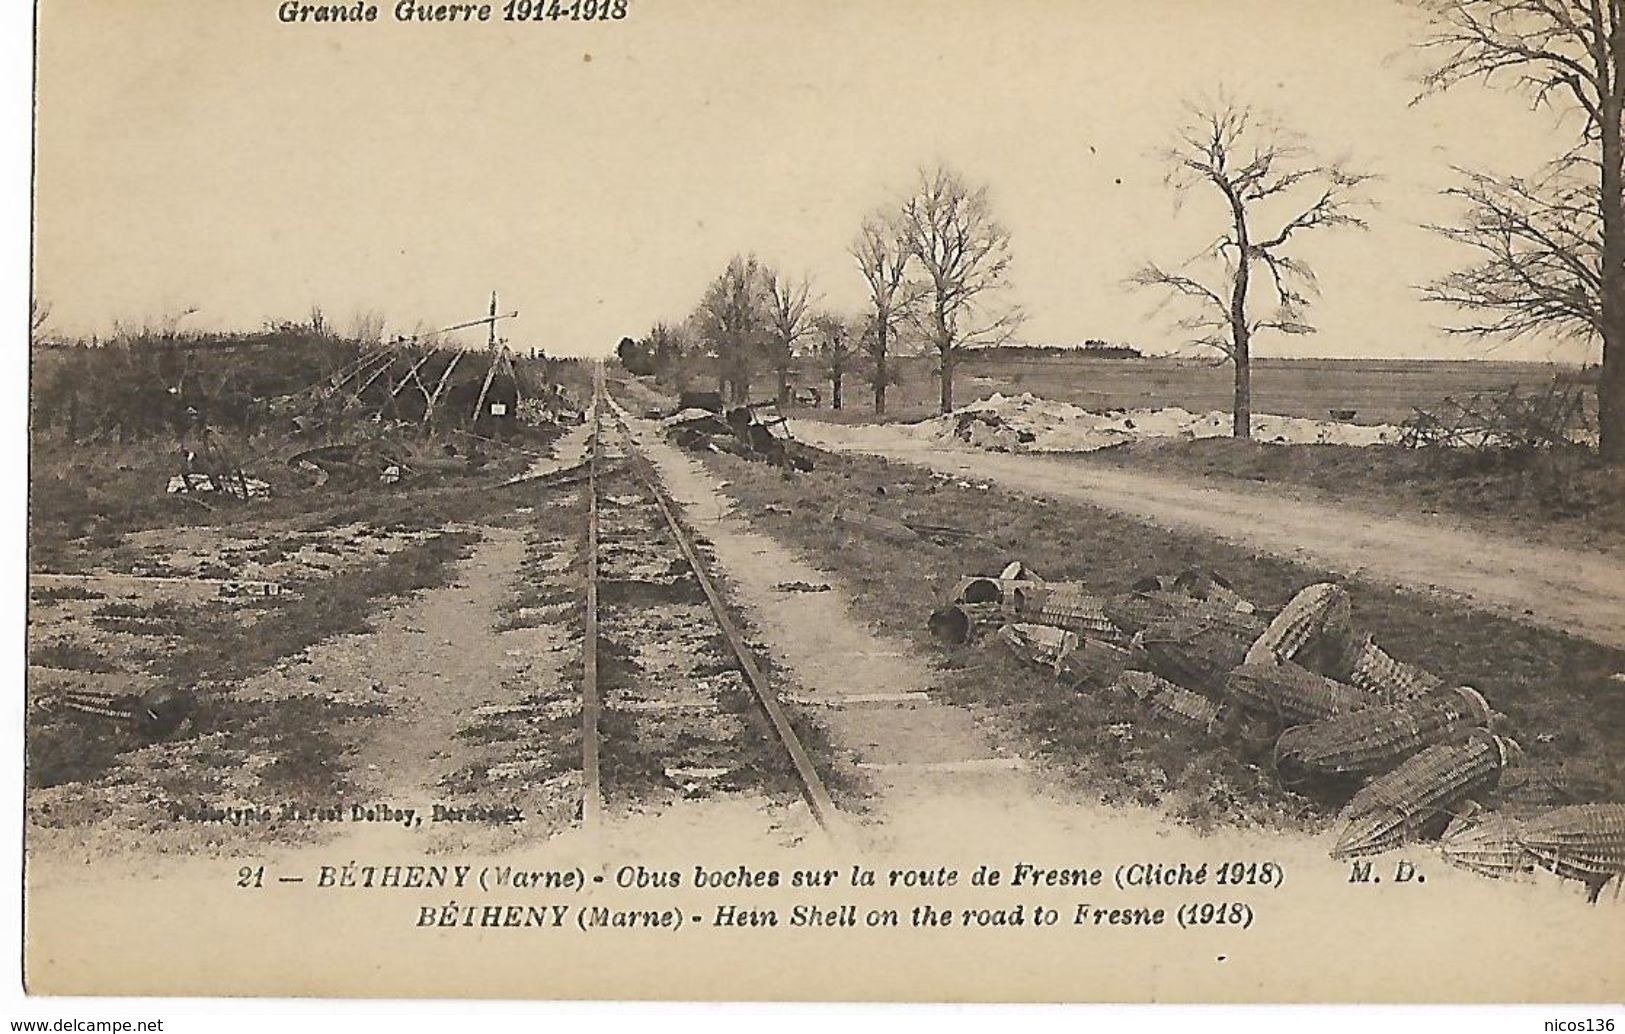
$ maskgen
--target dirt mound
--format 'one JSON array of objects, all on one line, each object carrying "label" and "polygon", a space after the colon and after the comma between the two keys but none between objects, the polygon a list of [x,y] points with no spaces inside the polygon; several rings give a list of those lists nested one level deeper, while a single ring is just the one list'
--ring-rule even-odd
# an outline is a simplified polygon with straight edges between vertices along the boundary
[{"label": "dirt mound", "polygon": [[[998,393],[919,426],[938,441],[963,443],[992,451],[1029,452],[1091,452],[1136,440],[1172,438],[1194,439],[1229,436],[1232,424],[1231,415],[1220,411],[1197,414],[1178,407],[1093,412],[1067,403],[1044,399],[1028,393],[1008,397]],[[1257,440],[1290,444],[1334,444],[1364,446],[1397,442],[1401,429],[1390,424],[1367,425],[1256,413],[1252,419],[1252,431]]]}]

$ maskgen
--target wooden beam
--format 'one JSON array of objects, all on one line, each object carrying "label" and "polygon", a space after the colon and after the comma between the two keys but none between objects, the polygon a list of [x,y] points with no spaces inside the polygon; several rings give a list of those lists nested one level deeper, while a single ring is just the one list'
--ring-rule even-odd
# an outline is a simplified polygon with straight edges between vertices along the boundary
[{"label": "wooden beam", "polygon": [[425,423],[432,418],[434,409],[447,386],[450,376],[463,355],[462,351],[456,351],[444,370],[433,393],[429,398],[425,413]]}]

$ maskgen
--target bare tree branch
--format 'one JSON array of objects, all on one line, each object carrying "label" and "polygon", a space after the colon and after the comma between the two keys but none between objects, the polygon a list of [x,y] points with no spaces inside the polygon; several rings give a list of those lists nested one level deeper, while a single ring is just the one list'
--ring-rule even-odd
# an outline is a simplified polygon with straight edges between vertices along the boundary
[{"label": "bare tree branch", "polygon": [[1428,227],[1476,252],[1477,263],[1420,287],[1424,298],[1483,314],[1482,318],[1446,329],[1452,333],[1513,338],[1540,331],[1587,339],[1602,334],[1601,287],[1601,235],[1595,185],[1554,170],[1537,182],[1457,170],[1462,182],[1443,193],[1464,203],[1467,208],[1461,225]]},{"label": "bare tree branch", "polygon": [[868,287],[869,327],[863,338],[870,358],[869,370],[875,413],[884,414],[886,392],[892,376],[888,361],[895,349],[902,325],[914,316],[924,293],[922,286],[907,279],[912,257],[907,229],[898,213],[881,210],[867,217],[849,251]]},{"label": "bare tree branch", "polygon": [[43,336],[43,331],[51,316],[52,308],[51,303],[37,298],[31,298],[30,327],[30,340],[37,340]]},{"label": "bare tree branch", "polygon": [[778,377],[778,402],[783,405],[789,402],[789,377],[797,352],[797,343],[812,331],[810,308],[811,280],[806,276],[796,279],[784,276],[770,268],[764,268],[762,275],[766,305],[767,343],[771,365]]},{"label": "bare tree branch", "polygon": [[902,221],[909,252],[922,269],[925,289],[918,317],[938,355],[942,412],[953,409],[953,368],[960,353],[969,346],[1007,342],[1025,317],[1018,307],[998,304],[998,295],[1008,287],[1007,273],[1011,259],[1009,232],[993,217],[986,186],[972,188],[958,173],[942,166],[921,171],[917,191],[903,205]]}]

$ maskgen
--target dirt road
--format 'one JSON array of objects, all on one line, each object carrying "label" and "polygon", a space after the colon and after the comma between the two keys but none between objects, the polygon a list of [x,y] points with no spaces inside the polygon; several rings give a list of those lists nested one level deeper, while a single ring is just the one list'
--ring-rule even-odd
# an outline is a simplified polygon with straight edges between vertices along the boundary
[{"label": "dirt road", "polygon": [[1625,648],[1625,563],[1602,554],[1533,545],[1456,527],[1445,520],[1402,519],[1353,507],[1334,507],[1286,498],[1268,492],[1199,487],[1162,476],[1083,465],[1058,458],[949,449],[874,427],[853,428],[798,420],[793,433],[822,449],[869,453],[1034,494],[1086,503],[1176,529],[1197,531],[1350,576],[1458,597],[1478,608],[1570,633],[1616,648]]}]

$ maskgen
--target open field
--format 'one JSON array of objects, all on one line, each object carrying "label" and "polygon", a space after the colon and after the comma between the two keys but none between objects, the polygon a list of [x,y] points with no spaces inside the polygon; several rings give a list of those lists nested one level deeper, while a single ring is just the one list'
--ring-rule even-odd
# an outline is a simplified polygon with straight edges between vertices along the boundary
[{"label": "open field", "polygon": [[[546,448],[546,436],[493,451],[487,464],[393,486],[321,485],[255,502],[201,509],[158,490],[171,456],[162,441],[98,444],[99,461],[49,438],[36,443],[34,538],[36,567],[95,576],[260,578],[285,586],[284,596],[240,603],[113,596],[106,589],[54,586],[37,589],[30,645],[45,682],[106,683],[113,672],[137,672],[137,681],[184,684],[204,696],[191,734],[177,742],[152,744],[45,709],[31,715],[30,774],[46,826],[112,821],[141,836],[155,832],[138,802],[104,803],[110,786],[151,787],[172,803],[225,792],[332,796],[367,786],[367,763],[399,765],[389,751],[430,754],[440,726],[458,745],[455,767],[437,785],[462,793],[505,792],[519,770],[503,745],[553,729],[559,741],[531,760],[557,794],[575,793],[569,767],[572,642],[580,642],[569,572],[580,554],[581,501],[530,487],[497,487]],[[878,631],[943,659],[932,688],[946,704],[988,716],[1003,749],[1052,760],[1085,800],[1152,805],[1201,826],[1237,822],[1319,830],[1336,809],[1279,786],[1262,754],[1240,753],[1188,729],[1145,725],[1133,701],[1077,693],[1020,664],[994,641],[944,651],[925,632],[924,617],[955,578],[1020,559],[1047,577],[1081,580],[1103,592],[1121,591],[1143,576],[1197,566],[1217,571],[1267,611],[1326,572],[1311,559],[1276,558],[1202,534],[1170,531],[1097,508],[957,480],[877,458],[821,453],[814,471],[795,474],[715,453],[707,460],[754,524],[857,587],[851,606]],[[1355,618],[1397,656],[1484,691],[1528,750],[1535,771],[1609,797],[1625,794],[1616,742],[1625,724],[1613,675],[1625,669],[1625,652],[1466,608],[1450,599],[1354,578]],[[501,688],[522,686],[495,657],[503,635],[544,636],[553,688],[510,699],[470,692],[464,725],[417,723],[417,738],[376,737],[368,730],[438,692],[412,666],[401,667],[397,695],[351,692],[356,673],[394,671],[395,660],[368,657],[364,642],[415,644],[425,627],[443,621],[479,624],[428,644],[425,662]],[[623,585],[605,582],[607,621],[626,620],[628,606],[659,603],[628,636],[609,625],[603,647],[604,687],[614,693],[641,668],[663,665],[671,644],[643,645],[688,596],[619,598]],[[639,752],[624,715],[605,725],[608,786],[660,784],[659,750]],[[863,535],[828,519],[837,511],[960,528],[969,535],[952,546]],[[669,394],[645,380],[618,378],[615,389],[635,410],[670,404]],[[753,720],[745,724],[758,767],[774,757]],[[606,480],[607,506],[626,505],[627,481]],[[797,720],[802,734],[822,751],[833,749],[818,726]],[[1349,475],[1328,460],[1317,477],[1326,490]],[[489,663],[450,644],[488,641]],[[1145,451],[1121,450],[1102,462],[1130,464]],[[724,671],[727,659],[706,654],[700,667]],[[474,579],[472,590],[454,586],[457,569]],[[724,710],[749,715],[737,693]],[[1239,459],[1225,477],[1248,477]],[[1208,443],[1222,458],[1234,443]]]},{"label": "open field", "polygon": [[[1253,412],[1326,419],[1331,410],[1355,410],[1354,423],[1397,423],[1413,415],[1413,407],[1432,407],[1445,397],[1518,387],[1535,390],[1547,386],[1558,373],[1572,373],[1576,368],[1557,364],[1481,361],[1273,359],[1254,359],[1252,388]],[[1231,369],[1207,360],[1166,358],[1108,359],[1085,357],[1008,357],[990,351],[969,353],[955,370],[955,405],[963,405],[991,395],[1027,393],[1092,409],[1177,406],[1195,412],[1230,409],[1233,387]],[[938,388],[930,359],[903,359],[902,382],[887,393],[887,420],[913,421],[937,414]],[[873,420],[870,390],[858,378],[847,378],[843,411],[798,409],[798,415],[849,422]],[[805,368],[796,383],[818,385],[817,373]]]}]

